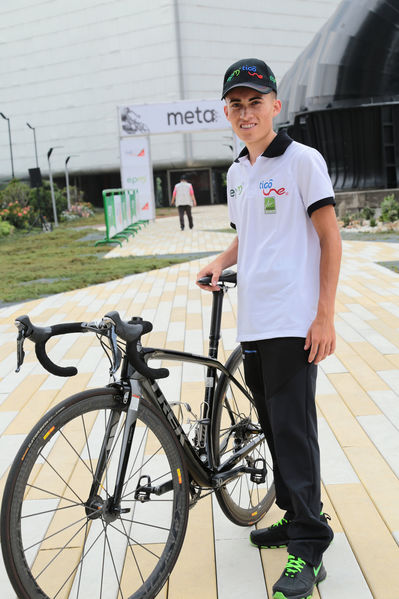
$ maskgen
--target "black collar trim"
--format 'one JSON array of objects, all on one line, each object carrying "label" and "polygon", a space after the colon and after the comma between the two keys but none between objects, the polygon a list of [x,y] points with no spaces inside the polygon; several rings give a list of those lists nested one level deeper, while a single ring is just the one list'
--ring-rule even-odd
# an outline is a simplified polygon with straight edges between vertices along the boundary
[{"label": "black collar trim", "polygon": [[[285,130],[280,130],[262,155],[263,156],[269,158],[274,158],[283,155],[288,147],[293,141],[290,137]],[[237,158],[234,162],[239,162],[239,159],[247,155],[248,155],[248,150],[245,146]]]}]

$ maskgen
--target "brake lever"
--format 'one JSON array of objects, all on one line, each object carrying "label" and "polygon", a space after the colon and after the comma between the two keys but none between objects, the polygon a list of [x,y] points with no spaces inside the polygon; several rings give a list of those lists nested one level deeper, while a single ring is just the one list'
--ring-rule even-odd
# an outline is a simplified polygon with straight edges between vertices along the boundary
[{"label": "brake lever", "polygon": [[21,325],[16,323],[17,329],[18,327],[17,346],[17,367],[15,371],[17,373],[19,373],[22,365],[24,361],[25,353],[23,348],[25,337],[25,327]]},{"label": "brake lever", "polygon": [[111,376],[113,376],[115,372],[119,369],[121,362],[122,357],[122,353],[119,348],[117,344],[117,336],[115,330],[115,326],[111,326],[108,330],[107,334],[108,340],[109,338],[112,354],[112,363],[109,371]]}]

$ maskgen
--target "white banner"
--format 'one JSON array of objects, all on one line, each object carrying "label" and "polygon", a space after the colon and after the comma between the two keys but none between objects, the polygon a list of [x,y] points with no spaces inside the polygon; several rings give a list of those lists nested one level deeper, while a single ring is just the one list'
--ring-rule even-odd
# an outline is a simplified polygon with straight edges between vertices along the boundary
[{"label": "white banner", "polygon": [[118,108],[120,136],[127,136],[181,132],[192,132],[204,130],[223,130],[231,128],[223,112],[224,101],[218,100],[185,100],[180,102],[124,106]]},{"label": "white banner", "polygon": [[155,219],[155,205],[153,185],[153,178],[149,140],[147,137],[125,138],[120,139],[121,179],[122,188],[127,189],[136,189],[136,207],[138,220],[151,220]]}]

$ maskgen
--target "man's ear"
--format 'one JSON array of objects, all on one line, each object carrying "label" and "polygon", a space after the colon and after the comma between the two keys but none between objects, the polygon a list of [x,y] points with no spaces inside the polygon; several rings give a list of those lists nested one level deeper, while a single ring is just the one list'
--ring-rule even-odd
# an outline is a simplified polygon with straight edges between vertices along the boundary
[{"label": "man's ear", "polygon": [[228,109],[226,103],[224,106],[224,113],[228,121],[229,119],[230,121],[228,114]]},{"label": "man's ear", "polygon": [[274,100],[273,113],[273,117],[278,115],[280,113],[282,106],[281,100],[277,99]]}]

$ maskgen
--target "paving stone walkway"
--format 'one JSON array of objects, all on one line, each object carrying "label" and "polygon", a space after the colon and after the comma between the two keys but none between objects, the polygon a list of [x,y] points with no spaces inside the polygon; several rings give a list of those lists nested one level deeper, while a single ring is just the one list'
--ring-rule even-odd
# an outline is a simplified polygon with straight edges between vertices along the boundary
[{"label": "paving stone walkway", "polygon": [[[343,262],[336,307],[337,351],[320,365],[317,388],[324,508],[331,516],[336,538],[324,557],[328,576],[313,597],[325,599],[399,599],[399,276],[376,262],[399,260],[399,244],[345,240]],[[123,316],[140,315],[154,323],[154,330],[149,336],[148,345],[173,348],[200,353],[206,350],[212,294],[199,291],[194,282],[197,271],[210,260],[208,256],[196,260],[86,288],[0,309],[0,494],[14,455],[31,426],[48,408],[74,392],[106,383],[107,362],[94,336],[70,335],[54,340],[51,356],[63,365],[77,365],[80,374],[70,379],[57,378],[45,372],[35,359],[31,344],[26,343],[26,361],[20,373],[15,374],[15,317],[27,312],[37,325],[95,319],[112,309],[118,309]],[[285,549],[259,551],[248,543],[248,530],[232,525],[221,513],[215,501],[208,496],[191,511],[186,538],[181,555],[162,596],[168,599],[262,599],[271,596],[271,588],[286,562]],[[234,237],[227,230],[228,218],[226,205],[194,208],[194,229],[180,232],[177,216],[161,219],[145,228],[121,247],[110,249],[108,258],[115,256],[159,254],[189,254],[224,250]],[[161,383],[167,397],[192,397],[201,393],[201,376],[191,368],[172,366],[170,378]],[[223,315],[222,357],[235,347],[236,292],[230,290]],[[14,599],[14,595],[0,561],[0,586],[2,599]],[[263,525],[268,525],[282,516],[274,506],[264,518]]]}]

